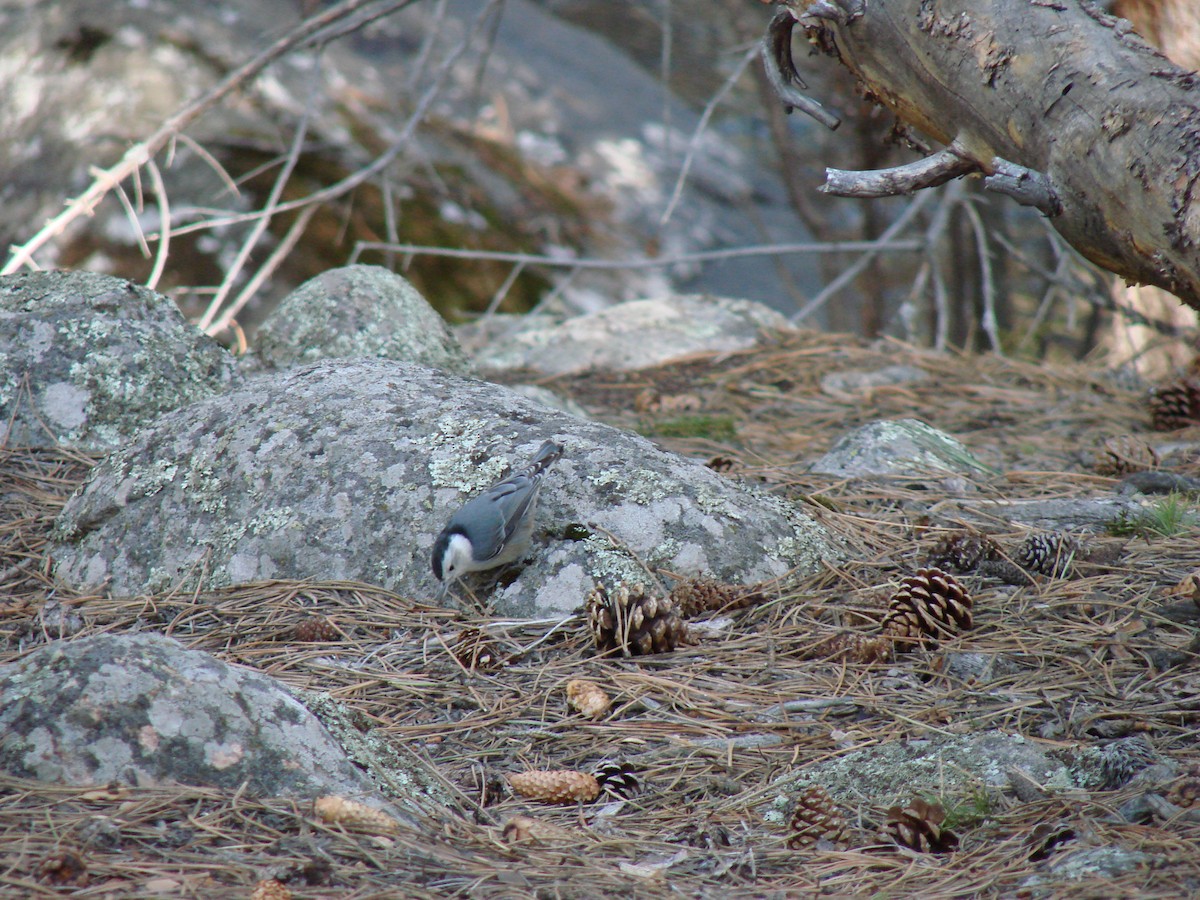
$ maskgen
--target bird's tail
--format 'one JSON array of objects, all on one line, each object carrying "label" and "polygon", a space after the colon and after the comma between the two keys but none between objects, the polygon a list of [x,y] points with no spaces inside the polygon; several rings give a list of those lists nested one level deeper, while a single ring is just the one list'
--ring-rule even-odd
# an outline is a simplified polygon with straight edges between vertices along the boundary
[{"label": "bird's tail", "polygon": [[551,440],[546,440],[533,458],[528,470],[531,475],[538,475],[542,473],[563,456],[564,446]]}]

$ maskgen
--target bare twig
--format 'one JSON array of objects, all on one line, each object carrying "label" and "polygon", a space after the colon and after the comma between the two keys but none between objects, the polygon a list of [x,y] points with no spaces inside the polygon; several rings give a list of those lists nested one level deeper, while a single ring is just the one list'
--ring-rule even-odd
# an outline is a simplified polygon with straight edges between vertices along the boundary
[{"label": "bare twig", "polygon": [[[742,59],[706,105],[693,133],[671,197],[659,221],[660,227],[669,221],[680,198],[702,137],[716,108],[737,82],[757,53],[756,47],[743,55]],[[665,130],[668,135],[670,130]]]},{"label": "bare twig", "polygon": [[[301,210],[283,238],[267,259],[243,288],[235,299],[206,331],[212,335],[216,335],[233,324],[235,317],[263,284],[285,260],[304,232],[311,218],[319,210],[315,205]],[[239,338],[239,346],[245,347],[245,338]]]},{"label": "bare twig", "polygon": [[358,241],[350,258],[351,263],[356,262],[365,250],[391,251],[409,254],[541,265],[559,268],[599,270],[632,270],[668,267],[681,264],[760,256],[773,256],[797,253],[825,254],[847,252],[910,252],[923,249],[924,243],[919,240],[886,241],[882,237],[877,241],[858,241],[756,245],[720,250],[678,254],[645,259],[608,260],[562,256],[476,250],[409,244],[394,244],[372,241]]},{"label": "bare twig", "polygon": [[[790,318],[793,323],[801,321],[823,306],[837,291],[854,280],[882,251],[882,246],[892,241],[898,233],[906,227],[924,206],[931,195],[927,193],[917,195],[907,208],[883,233],[875,243],[879,246],[869,249]],[[920,246],[924,247],[924,242],[917,242]]]},{"label": "bare twig", "polygon": [[982,279],[982,298],[984,307],[981,324],[994,353],[1003,355],[1003,350],[998,331],[998,324],[995,307],[995,287],[990,254],[985,229],[981,218],[972,203],[963,203],[963,208],[972,225],[975,238]]},{"label": "bare twig", "polygon": [[818,102],[801,93],[799,89],[805,87],[794,66],[791,50],[791,37],[795,24],[795,19],[789,10],[779,11],[772,20],[760,46],[760,51],[766,74],[777,95],[785,104],[788,112],[796,108],[831,130],[835,130],[840,124],[840,118],[827,110]]},{"label": "bare twig", "polygon": [[315,58],[312,69],[312,80],[307,101],[287,155],[265,203],[262,214],[255,222],[249,233],[243,241],[236,257],[227,270],[221,284],[197,324],[199,328],[213,334],[210,328],[216,315],[262,235],[269,225],[283,191],[299,159],[307,133],[313,107],[313,101],[319,81],[320,61]]},{"label": "bare twig", "polygon": [[157,164],[151,158],[146,164],[154,189],[159,211],[160,230],[157,236],[158,246],[155,256],[155,263],[146,284],[149,289],[155,289],[163,273],[168,257],[171,236],[169,199],[162,175]]},{"label": "bare twig", "polygon": [[841,197],[876,198],[905,195],[927,188],[941,185],[955,178],[981,171],[975,162],[963,156],[957,144],[952,145],[923,159],[896,167],[866,172],[826,168],[826,182],[817,189],[821,192]]}]

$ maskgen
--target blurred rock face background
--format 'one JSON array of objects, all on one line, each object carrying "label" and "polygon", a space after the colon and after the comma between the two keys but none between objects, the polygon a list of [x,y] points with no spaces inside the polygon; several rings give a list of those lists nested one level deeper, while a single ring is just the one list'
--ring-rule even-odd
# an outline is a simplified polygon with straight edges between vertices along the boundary
[{"label": "blurred rock face background", "polygon": [[[785,113],[765,85],[755,50],[771,10],[737,0],[639,0],[618,4],[570,0],[324,4],[291,0],[231,0],[202,7],[167,0],[72,2],[0,8],[0,65],[8,88],[0,98],[6,141],[0,149],[0,239],[6,247],[25,243],[103,170],[149,139],[148,163],[32,255],[38,265],[106,272],[148,282],[172,296],[188,317],[230,345],[242,340],[287,292],[313,275],[348,262],[378,263],[401,271],[451,322],[534,308],[569,315],[672,292],[709,293],[761,301],[803,325],[1029,355],[1082,356],[1107,337],[1110,278],[1077,259],[1033,214],[959,181],[913,198],[857,202],[817,194],[825,166],[871,169],[916,159],[882,111],[860,99],[845,73],[796,47],[797,62],[814,95],[844,118],[837,133]],[[240,67],[274,48],[269,63],[249,74]]]}]

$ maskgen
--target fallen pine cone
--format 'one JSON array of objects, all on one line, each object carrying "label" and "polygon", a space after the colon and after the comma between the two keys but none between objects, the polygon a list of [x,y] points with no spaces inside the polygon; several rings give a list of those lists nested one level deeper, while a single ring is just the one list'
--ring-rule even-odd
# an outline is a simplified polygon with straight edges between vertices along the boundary
[{"label": "fallen pine cone", "polygon": [[594,775],[576,770],[530,770],[525,772],[508,775],[507,779],[514,792],[526,798],[548,803],[590,802],[600,795],[600,786]]},{"label": "fallen pine cone", "polygon": [[595,588],[589,593],[585,604],[588,624],[597,648],[603,654],[616,652],[623,656],[631,656],[670,651],[687,641],[687,630],[673,602],[668,598],[647,592],[642,584],[622,585],[611,591],[601,585]]},{"label": "fallen pine cone", "polygon": [[681,581],[673,587],[669,596],[683,617],[689,618],[705,613],[744,608],[761,602],[767,598],[760,585],[738,585],[725,583],[711,579],[694,578]]},{"label": "fallen pine cone", "polygon": [[895,642],[888,636],[867,635],[856,632],[847,631],[831,634],[804,652],[804,658],[842,660],[854,663],[884,662],[890,659],[895,649]]},{"label": "fallen pine cone", "polygon": [[622,799],[630,799],[640,792],[641,786],[634,767],[630,763],[613,761],[604,761],[597,765],[592,773],[603,792]]},{"label": "fallen pine cone", "polygon": [[906,807],[893,806],[888,811],[883,834],[899,845],[924,853],[942,853],[954,850],[959,845],[958,837],[951,832],[940,827],[945,818],[945,810],[941,805],[929,803],[920,799],[915,799]]},{"label": "fallen pine cone", "polygon": [[1080,540],[1074,536],[1063,532],[1041,532],[1028,535],[1014,553],[1014,560],[1025,569],[1055,578],[1063,577],[1069,574],[1074,560],[1083,550]]},{"label": "fallen pine cone", "polygon": [[847,821],[823,786],[814,785],[807,788],[799,798],[789,826],[790,834],[787,843],[788,849],[803,849],[814,845],[823,839],[837,845],[845,840]]},{"label": "fallen pine cone", "polygon": [[507,843],[561,841],[578,841],[580,836],[569,829],[530,816],[516,815],[505,822],[502,831],[502,837]]},{"label": "fallen pine cone", "polygon": [[327,617],[314,615],[306,618],[295,626],[295,639],[299,642],[328,642],[339,641],[343,638],[341,633],[333,622]]},{"label": "fallen pine cone", "polygon": [[291,900],[292,894],[289,888],[283,883],[276,879],[266,879],[256,883],[250,895],[250,900]]},{"label": "fallen pine cone", "polygon": [[568,704],[583,715],[592,718],[597,718],[605,714],[611,706],[611,700],[601,687],[595,683],[584,679],[571,679],[566,686]]},{"label": "fallen pine cone", "polygon": [[893,639],[900,649],[952,636],[972,626],[972,602],[969,592],[954,576],[935,568],[923,568],[904,580],[889,602],[889,609],[881,623],[882,634]]},{"label": "fallen pine cone", "polygon": [[318,818],[329,824],[337,824],[350,829],[390,833],[398,831],[399,823],[384,811],[334,795],[319,797],[314,803],[314,809]]}]

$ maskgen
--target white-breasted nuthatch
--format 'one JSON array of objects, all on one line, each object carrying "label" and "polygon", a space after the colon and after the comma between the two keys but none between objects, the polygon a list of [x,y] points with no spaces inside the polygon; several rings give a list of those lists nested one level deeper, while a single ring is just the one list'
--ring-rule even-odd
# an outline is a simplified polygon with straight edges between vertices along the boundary
[{"label": "white-breasted nuthatch", "polygon": [[538,491],[543,474],[563,453],[563,445],[547,440],[541,447],[527,468],[511,475],[470,500],[455,512],[434,543],[432,553],[432,571],[442,584],[437,596],[442,596],[453,580],[469,573],[495,568],[520,559],[528,550],[532,536]]}]

